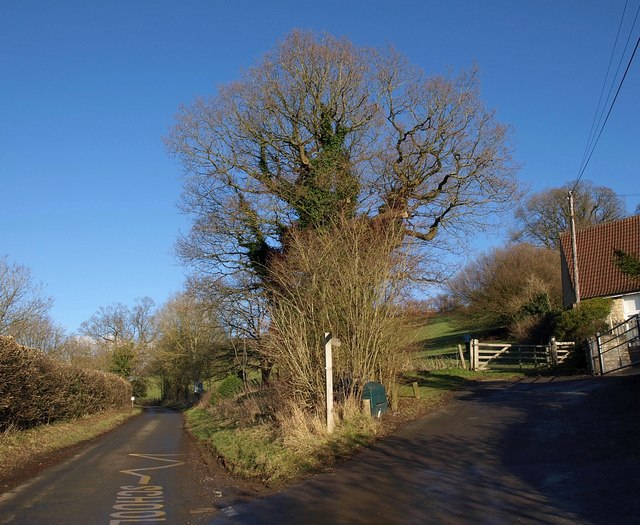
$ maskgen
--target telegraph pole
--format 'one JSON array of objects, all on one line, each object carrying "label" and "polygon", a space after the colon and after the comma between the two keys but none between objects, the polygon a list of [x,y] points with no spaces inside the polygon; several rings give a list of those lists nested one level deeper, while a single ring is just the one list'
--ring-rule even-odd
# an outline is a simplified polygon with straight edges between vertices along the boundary
[{"label": "telegraph pole", "polygon": [[574,206],[573,191],[569,191],[567,197],[569,201],[570,217],[570,227],[572,250],[573,269],[574,281],[575,303],[577,306],[580,302],[579,274],[578,271],[577,246],[575,226]]}]

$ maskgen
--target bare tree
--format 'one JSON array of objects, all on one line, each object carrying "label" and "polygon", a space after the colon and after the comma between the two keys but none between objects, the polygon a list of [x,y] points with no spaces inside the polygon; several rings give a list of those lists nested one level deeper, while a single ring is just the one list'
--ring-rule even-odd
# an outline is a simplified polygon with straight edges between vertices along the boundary
[{"label": "bare tree", "polygon": [[[392,238],[396,246],[386,246],[380,268],[392,268],[395,255],[410,250],[424,255],[447,237],[487,225],[518,193],[509,143],[509,128],[496,121],[493,111],[486,109],[480,100],[477,74],[474,70],[455,76],[428,77],[395,51],[358,48],[348,40],[296,30],[235,82],[221,87],[215,97],[182,109],[166,143],[183,163],[186,177],[181,208],[194,219],[190,233],[178,241],[177,253],[199,275],[213,280],[222,277],[240,293],[230,294],[241,308],[251,303],[245,292],[250,291],[270,320],[269,342],[282,335],[281,353],[268,342],[261,350],[294,377],[296,344],[306,343],[297,350],[310,352],[298,366],[317,364],[312,352],[319,341],[321,319],[296,319],[299,341],[286,340],[277,324],[296,312],[298,299],[313,307],[308,295],[314,288],[308,280],[286,293],[287,278],[296,283],[297,264],[314,260],[299,242],[293,257],[290,252],[305,233],[329,243],[326,230],[339,237],[338,223],[350,232],[350,224],[371,242]],[[369,308],[372,339],[366,338],[346,295],[339,295],[343,324],[336,309],[332,321],[352,337],[351,355],[364,359],[358,366],[354,360],[344,369],[355,378],[355,389],[367,375],[375,375],[392,385],[397,368],[386,349],[397,348],[388,336],[388,313],[394,309],[391,297],[376,296],[384,286],[356,273],[361,290],[345,284],[340,275],[323,275],[326,292],[332,279],[345,285],[356,297],[389,301],[378,310]],[[305,373],[306,386],[299,389],[305,403],[315,404],[318,382]],[[427,267],[422,271],[402,273],[402,277],[439,279],[438,268]],[[261,325],[244,322],[242,326],[259,332]],[[377,273],[362,263],[358,271]],[[311,267],[304,267],[303,273],[314,275]],[[340,273],[339,265],[324,268]],[[345,246],[341,257],[352,257]]]},{"label": "bare tree", "polygon": [[97,312],[81,324],[79,331],[81,335],[91,338],[102,351],[110,355],[111,361],[109,367],[111,371],[125,377],[139,374],[147,363],[149,346],[154,336],[153,327],[154,303],[152,299],[147,297],[136,300],[132,309],[118,302],[105,307],[100,307]]},{"label": "bare tree", "polygon": [[101,306],[90,318],[82,323],[79,330],[81,334],[91,338],[97,343],[117,346],[126,342],[133,341],[134,337],[134,330],[131,322],[131,314],[129,308],[123,304],[119,303],[115,303],[105,307]]},{"label": "bare tree", "polygon": [[64,328],[56,324],[47,316],[39,319],[35,319],[26,326],[15,339],[22,345],[31,348],[37,349],[50,354],[55,355],[65,343],[67,337]]},{"label": "bare tree", "polygon": [[283,250],[282,237],[292,226],[318,229],[340,215],[347,218],[364,217],[382,224],[402,223],[404,235],[428,245],[444,231],[461,232],[487,224],[495,211],[509,203],[516,193],[515,168],[511,159],[508,127],[497,123],[493,113],[480,102],[476,71],[467,72],[455,77],[427,77],[394,50],[359,49],[346,39],[295,31],[236,82],[221,87],[217,95],[182,110],[166,144],[183,162],[187,177],[181,208],[195,219],[190,233],[178,242],[178,254],[200,272],[222,274],[245,271],[264,276],[271,257]]},{"label": "bare tree", "polygon": [[48,313],[53,303],[53,299],[43,295],[42,285],[34,283],[31,271],[28,267],[14,263],[10,263],[6,255],[0,259],[0,335],[10,335],[17,339],[34,325],[48,318]]},{"label": "bare tree", "polygon": [[62,344],[51,353],[52,356],[61,361],[82,368],[100,370],[106,370],[109,368],[110,356],[107,349],[96,344],[94,340],[89,337],[72,334],[65,338]]},{"label": "bare tree", "polygon": [[193,276],[188,280],[187,293],[195,297],[203,304],[210,304],[215,313],[215,318],[226,335],[228,345],[234,354],[230,356],[236,369],[246,381],[251,371],[259,371],[264,384],[268,383],[272,366],[271,361],[259,350],[268,332],[269,317],[267,295],[255,277],[246,272],[233,279],[214,278],[203,276],[197,277]]},{"label": "bare tree", "polygon": [[[518,229],[512,233],[512,240],[520,242],[528,242],[535,245],[559,250],[559,234],[569,230],[569,206],[567,198],[568,191],[573,189],[574,183],[569,183],[561,187],[547,190],[534,194],[522,205],[515,210],[515,218],[518,224]],[[574,201],[576,228],[581,229],[600,223],[623,218],[626,214],[624,202],[612,189],[604,186],[596,186],[591,182],[582,180],[575,186],[574,195]]]}]

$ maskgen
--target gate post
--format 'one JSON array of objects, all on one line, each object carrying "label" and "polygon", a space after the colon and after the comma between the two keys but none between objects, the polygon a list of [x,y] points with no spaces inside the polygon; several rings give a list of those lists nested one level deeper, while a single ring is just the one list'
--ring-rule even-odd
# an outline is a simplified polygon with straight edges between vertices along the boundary
[{"label": "gate post", "polygon": [[600,369],[600,375],[604,375],[605,373],[605,364],[603,355],[602,350],[601,337],[601,333],[597,331],[596,336],[596,341],[598,357]]},{"label": "gate post", "polygon": [[478,340],[473,338],[470,342],[470,369],[476,371],[474,370],[478,370],[479,365],[479,361],[478,350],[479,352],[478,344]]},{"label": "gate post", "polygon": [[558,362],[557,343],[555,337],[551,337],[548,348],[549,348],[549,355],[551,360],[551,364],[554,366],[558,366]]}]

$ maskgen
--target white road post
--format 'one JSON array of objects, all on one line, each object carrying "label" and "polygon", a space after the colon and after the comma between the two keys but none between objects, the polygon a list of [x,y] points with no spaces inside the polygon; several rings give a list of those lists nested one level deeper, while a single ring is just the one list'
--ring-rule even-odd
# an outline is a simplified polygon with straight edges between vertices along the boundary
[{"label": "white road post", "polygon": [[334,417],[333,394],[332,354],[332,335],[329,331],[324,333],[325,356],[326,386],[326,409],[327,429],[328,433],[332,433],[334,429]]}]

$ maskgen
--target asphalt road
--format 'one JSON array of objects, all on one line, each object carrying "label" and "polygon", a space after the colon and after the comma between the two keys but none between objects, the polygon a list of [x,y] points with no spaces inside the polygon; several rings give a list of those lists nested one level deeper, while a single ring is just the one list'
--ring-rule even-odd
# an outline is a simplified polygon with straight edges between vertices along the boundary
[{"label": "asphalt road", "polygon": [[407,427],[394,437],[384,440],[336,469],[282,493],[249,503],[230,505],[212,520],[211,524],[451,524],[640,524],[640,375],[621,377],[566,379],[542,378],[511,383],[486,384],[460,394],[444,409]]},{"label": "asphalt road", "polygon": [[193,508],[189,466],[185,462],[184,440],[181,413],[157,408],[150,408],[73,457],[47,470],[35,478],[0,497],[0,524],[48,525],[103,524],[117,525],[135,523],[189,523],[192,516],[190,512]]},{"label": "asphalt road", "polygon": [[156,523],[183,525],[194,523],[228,524],[517,524],[640,524],[640,375],[621,377],[569,379],[545,378],[509,383],[489,383],[458,393],[453,401],[433,415],[412,424],[332,470],[278,494],[251,501],[251,489],[240,490],[235,482],[228,486],[214,468],[202,470],[184,437],[181,414],[163,409],[149,409],[99,441],[19,487],[0,497],[0,525],[74,525]]}]

